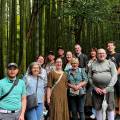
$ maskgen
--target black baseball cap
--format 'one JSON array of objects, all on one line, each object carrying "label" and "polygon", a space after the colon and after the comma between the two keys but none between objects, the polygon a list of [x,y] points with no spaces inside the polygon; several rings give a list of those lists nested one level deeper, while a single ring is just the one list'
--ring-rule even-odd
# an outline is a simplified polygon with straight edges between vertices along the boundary
[{"label": "black baseball cap", "polygon": [[18,65],[15,63],[9,63],[7,67],[8,69],[12,67],[18,68]]},{"label": "black baseball cap", "polygon": [[49,51],[48,54],[49,55],[54,55],[54,52],[53,51]]},{"label": "black baseball cap", "polygon": [[58,46],[57,50],[62,49],[64,50],[62,46]]}]

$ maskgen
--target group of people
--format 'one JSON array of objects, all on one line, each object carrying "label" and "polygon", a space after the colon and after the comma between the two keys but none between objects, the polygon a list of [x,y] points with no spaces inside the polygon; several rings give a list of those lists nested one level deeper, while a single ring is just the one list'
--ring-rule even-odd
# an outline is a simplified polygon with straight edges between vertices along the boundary
[{"label": "group of people", "polygon": [[[0,81],[0,120],[41,120],[45,119],[52,120],[85,120],[85,112],[84,108],[85,108],[86,101],[92,101],[92,110],[94,110],[93,114],[97,120],[106,120],[105,115],[107,112],[107,120],[115,120],[115,115],[116,113],[116,118],[120,119],[120,63],[120,53],[115,52],[115,45],[114,41],[107,42],[107,53],[105,49],[101,48],[100,49],[92,48],[89,56],[83,53],[82,54],[82,49],[79,44],[75,44],[75,54],[68,50],[65,55],[64,49],[60,45],[58,48],[58,54],[56,58],[53,51],[49,51],[49,52],[46,58],[40,55],[36,58],[34,62],[31,63],[25,73],[23,78],[19,79],[17,76],[19,72],[18,64],[14,63],[9,63],[7,67],[7,76]],[[30,104],[28,100],[32,96],[36,94],[37,105],[33,107],[29,108]],[[46,104],[49,109],[49,113],[47,118],[43,118],[43,113],[46,108]],[[105,114],[103,113],[105,105],[103,105],[103,101],[106,101],[107,105],[105,109]],[[117,107],[115,104],[115,95],[116,99]],[[90,94],[88,98],[86,94]],[[33,104],[36,102],[32,100]],[[116,107],[119,109],[116,111]]]}]

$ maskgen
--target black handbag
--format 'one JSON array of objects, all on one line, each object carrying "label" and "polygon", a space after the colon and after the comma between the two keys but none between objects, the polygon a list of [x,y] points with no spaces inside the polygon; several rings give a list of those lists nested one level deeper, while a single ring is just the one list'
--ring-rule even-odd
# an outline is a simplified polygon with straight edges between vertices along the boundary
[{"label": "black handbag", "polygon": [[38,82],[38,76],[37,78],[36,91],[36,92],[32,94],[27,96],[27,110],[29,110],[38,106],[37,94]]}]

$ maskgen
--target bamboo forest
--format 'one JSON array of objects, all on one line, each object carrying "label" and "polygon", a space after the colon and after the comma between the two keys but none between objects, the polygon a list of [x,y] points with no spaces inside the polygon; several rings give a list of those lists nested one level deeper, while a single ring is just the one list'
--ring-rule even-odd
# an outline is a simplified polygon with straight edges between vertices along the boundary
[{"label": "bamboo forest", "polygon": [[120,51],[120,0],[0,0],[0,77],[4,76],[6,72],[6,67],[9,62],[16,62],[20,67],[20,72],[24,73],[29,64],[34,60],[37,55],[46,55],[49,50],[53,50],[56,53],[58,45],[61,45],[65,50],[65,51],[69,50],[73,51],[75,43],[80,43],[84,51],[87,55],[92,47],[102,48],[100,47],[106,48],[106,42],[110,40],[117,42],[117,51]]}]

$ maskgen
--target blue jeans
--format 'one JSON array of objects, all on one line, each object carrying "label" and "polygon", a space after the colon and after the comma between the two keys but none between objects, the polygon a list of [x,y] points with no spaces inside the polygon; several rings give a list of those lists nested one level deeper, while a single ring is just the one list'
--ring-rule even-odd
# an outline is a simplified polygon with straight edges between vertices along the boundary
[{"label": "blue jeans", "polygon": [[71,96],[67,97],[69,98],[70,109],[72,114],[72,120],[78,120],[78,114],[76,113],[79,113],[80,119],[81,120],[85,120],[84,108],[85,102],[85,95],[81,96]]},{"label": "blue jeans", "polygon": [[39,103],[38,106],[32,109],[27,111],[26,114],[26,116],[27,120],[42,120],[43,116],[43,103]]}]

